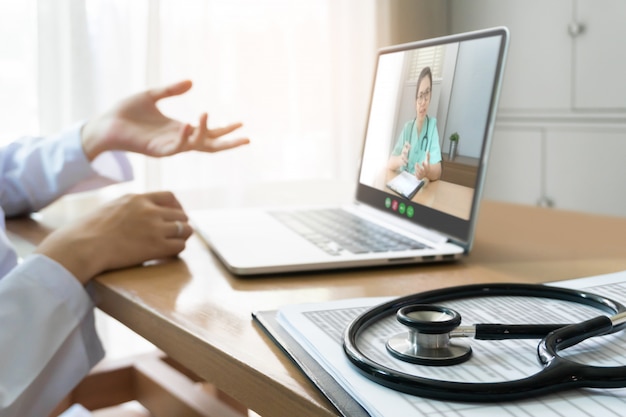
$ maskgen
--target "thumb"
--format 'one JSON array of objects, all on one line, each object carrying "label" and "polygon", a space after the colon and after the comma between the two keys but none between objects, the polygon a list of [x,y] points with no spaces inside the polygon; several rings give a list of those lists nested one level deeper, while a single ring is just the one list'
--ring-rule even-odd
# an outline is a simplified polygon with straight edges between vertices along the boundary
[{"label": "thumb", "polygon": [[149,92],[155,100],[160,100],[164,98],[180,95],[188,91],[192,86],[192,82],[189,80],[185,80],[172,84],[168,85],[164,87],[160,87],[149,90]]}]

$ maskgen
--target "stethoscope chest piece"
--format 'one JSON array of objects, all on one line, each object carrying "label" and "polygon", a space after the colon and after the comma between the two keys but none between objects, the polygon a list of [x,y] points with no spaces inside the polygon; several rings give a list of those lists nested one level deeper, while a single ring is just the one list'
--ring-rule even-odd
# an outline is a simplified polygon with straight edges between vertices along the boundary
[{"label": "stethoscope chest piece", "polygon": [[399,309],[396,315],[397,320],[408,328],[407,332],[400,333],[387,340],[386,347],[390,354],[401,360],[416,364],[432,366],[445,366],[459,364],[469,359],[473,351],[467,343],[450,341],[450,333],[460,325],[461,317],[458,312],[450,308],[434,305],[412,304]]}]

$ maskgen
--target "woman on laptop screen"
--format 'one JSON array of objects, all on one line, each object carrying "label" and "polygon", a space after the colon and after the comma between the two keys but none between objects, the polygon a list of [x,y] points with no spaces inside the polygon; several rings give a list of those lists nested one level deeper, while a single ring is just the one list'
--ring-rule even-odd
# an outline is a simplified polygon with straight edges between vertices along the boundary
[{"label": "woman on laptop screen", "polygon": [[442,169],[441,164],[441,153],[436,119],[427,115],[432,93],[432,70],[427,66],[422,69],[417,82],[415,101],[416,117],[405,124],[395,144],[388,162],[388,170],[398,172],[403,170],[415,175],[419,180],[426,179],[433,181],[438,180],[441,176]]}]

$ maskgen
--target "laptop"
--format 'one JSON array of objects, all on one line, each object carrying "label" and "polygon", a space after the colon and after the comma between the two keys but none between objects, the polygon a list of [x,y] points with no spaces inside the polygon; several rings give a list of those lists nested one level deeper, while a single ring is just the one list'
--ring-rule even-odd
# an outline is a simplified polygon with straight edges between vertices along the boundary
[{"label": "laptop", "polygon": [[[239,276],[389,265],[426,263],[457,260],[470,253],[472,246],[509,38],[508,30],[504,26],[387,47],[378,51],[365,135],[353,202],[341,206],[235,209],[215,209],[191,212],[190,217],[195,230],[230,271]],[[412,182],[407,193],[392,184]],[[418,178],[428,168],[432,179]]]}]

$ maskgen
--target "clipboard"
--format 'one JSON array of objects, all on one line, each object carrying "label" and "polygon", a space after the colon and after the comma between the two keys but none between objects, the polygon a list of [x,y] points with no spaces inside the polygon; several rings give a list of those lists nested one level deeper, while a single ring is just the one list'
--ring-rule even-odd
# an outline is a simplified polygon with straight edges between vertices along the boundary
[{"label": "clipboard", "polygon": [[353,397],[346,392],[326,370],[297,342],[292,337],[280,324],[276,319],[276,311],[252,312],[253,319],[272,340],[294,363],[315,386],[330,402],[342,417],[372,417]]},{"label": "clipboard", "polygon": [[[599,404],[604,409],[620,416],[626,400],[623,391],[590,390],[586,389],[503,403],[494,403],[442,401],[416,397],[391,390],[381,385],[379,393],[365,386],[373,383],[362,378],[355,378],[347,389],[337,381],[359,372],[344,366],[345,359],[332,352],[339,348],[336,331],[345,325],[343,321],[350,321],[353,314],[357,315],[367,306],[374,306],[392,297],[366,297],[286,306],[276,311],[253,314],[256,320],[272,339],[336,407],[341,416],[371,416],[370,411],[362,410],[358,398],[381,415],[502,415],[523,414],[534,415],[542,410],[551,415],[568,415],[572,413],[589,416],[596,416]],[[518,343],[514,343],[502,354],[501,346],[493,345],[482,353],[493,354],[486,372],[475,373],[482,367],[474,368],[471,379],[477,380],[486,376],[488,383],[496,375],[503,377],[512,371],[533,375],[541,365],[536,360],[533,342],[524,347],[524,353],[516,352]],[[626,271],[545,284],[594,292],[621,295],[615,299],[623,303],[626,298]],[[618,366],[622,366],[624,356],[617,351],[626,347],[623,342],[625,334],[609,336],[621,338],[616,341],[604,341],[613,351]],[[555,322],[562,322],[572,315],[571,309],[562,305],[554,305],[546,310],[556,314]],[[499,317],[501,305],[495,304],[485,309],[477,308],[479,313]],[[510,366],[510,361],[520,361],[517,357],[527,356],[530,361],[519,369]],[[321,356],[327,364],[330,371],[315,373],[320,365],[313,358]],[[576,353],[582,355],[595,355],[595,348],[591,346]],[[611,355],[601,355],[603,358],[587,356],[587,360],[593,361],[602,359],[611,362]],[[493,362],[499,356],[502,360],[497,371]],[[518,312],[529,307],[518,304],[516,308]],[[326,326],[335,327],[332,332],[325,331]],[[378,349],[385,351],[384,345],[379,343]],[[281,324],[284,318],[288,324],[284,328]],[[337,380],[333,379],[333,372],[337,372]],[[604,343],[600,338],[594,343]],[[310,354],[302,349],[312,349]],[[372,339],[380,341],[380,336]],[[404,400],[404,395],[412,398]]]},{"label": "clipboard", "polygon": [[395,192],[400,195],[410,200],[411,200],[424,185],[424,180],[418,179],[415,175],[410,173],[406,171],[402,171],[401,173],[396,176],[386,184],[387,187]]}]

